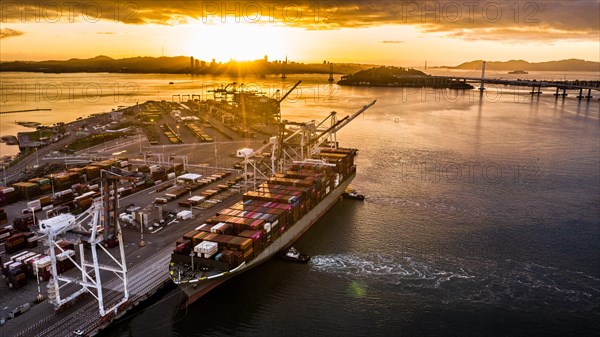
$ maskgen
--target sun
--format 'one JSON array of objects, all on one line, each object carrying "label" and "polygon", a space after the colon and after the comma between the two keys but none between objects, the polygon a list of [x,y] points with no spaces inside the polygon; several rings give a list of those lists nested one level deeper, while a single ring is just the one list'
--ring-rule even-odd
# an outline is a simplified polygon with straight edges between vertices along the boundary
[{"label": "sun", "polygon": [[283,27],[275,27],[266,25],[238,23],[232,23],[209,25],[200,23],[198,24],[189,24],[179,42],[184,45],[183,52],[187,55],[204,60],[210,60],[214,59],[218,62],[226,62],[232,59],[239,61],[262,59],[266,54],[271,59],[281,59],[285,57],[287,44]]}]

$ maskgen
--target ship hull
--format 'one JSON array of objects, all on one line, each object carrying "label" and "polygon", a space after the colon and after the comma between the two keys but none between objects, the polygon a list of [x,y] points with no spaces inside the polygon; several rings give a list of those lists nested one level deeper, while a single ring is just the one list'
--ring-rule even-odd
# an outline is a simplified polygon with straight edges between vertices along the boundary
[{"label": "ship hull", "polygon": [[204,280],[196,282],[184,283],[178,284],[187,296],[186,305],[190,305],[210,291],[227,280],[255,267],[270,259],[282,249],[290,245],[299,238],[323,215],[339,200],[344,191],[355,177],[355,171],[342,182],[326,197],[278,238],[248,264],[242,266],[234,271],[220,277],[214,279]]}]

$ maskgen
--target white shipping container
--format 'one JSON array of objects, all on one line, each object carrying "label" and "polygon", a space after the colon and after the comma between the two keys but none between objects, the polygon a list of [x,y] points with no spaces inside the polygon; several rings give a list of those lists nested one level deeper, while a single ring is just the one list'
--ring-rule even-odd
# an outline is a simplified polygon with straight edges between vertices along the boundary
[{"label": "white shipping container", "polygon": [[38,198],[38,200],[31,201],[27,203],[27,209],[32,209],[32,208],[37,211],[37,210],[41,209],[41,202]]},{"label": "white shipping container", "polygon": [[10,258],[11,261],[15,262],[18,257],[19,259],[19,257],[27,254],[31,252],[28,251],[24,251],[24,252],[19,253],[12,256]]},{"label": "white shipping container", "polygon": [[17,262],[22,262],[27,259],[31,257],[36,255],[36,253],[32,252],[25,254],[21,256],[14,260]]},{"label": "white shipping container", "polygon": [[34,267],[38,269],[39,270],[47,267],[51,265],[51,258],[50,256],[46,256],[34,262]]},{"label": "white shipping container", "polygon": [[60,191],[55,193],[55,196],[58,197],[69,194],[73,192],[72,189],[65,189],[67,190]]},{"label": "white shipping container", "polygon": [[1,191],[4,192],[6,195],[6,193],[10,193],[15,191],[16,190],[12,187],[9,187],[5,188]]},{"label": "white shipping container", "polygon": [[231,224],[221,222],[211,228],[211,233],[217,233],[218,231],[222,232],[226,230],[229,227],[231,227]]},{"label": "white shipping container", "polygon": [[23,261],[24,264],[28,264],[33,261],[33,262],[41,258],[42,256],[41,254],[37,254]]},{"label": "white shipping container", "polygon": [[240,158],[244,158],[250,155],[254,152],[253,149],[249,148],[244,148],[236,151],[236,157]]},{"label": "white shipping container", "polygon": [[197,252],[204,252],[202,253],[218,250],[218,244],[217,242],[207,241],[202,241],[193,248]]},{"label": "white shipping container", "polygon": [[75,254],[74,250],[66,250],[66,251],[59,254],[56,257],[58,261],[63,261],[67,259],[68,259],[69,255],[71,257],[73,257]]},{"label": "white shipping container", "polygon": [[218,243],[210,241],[203,241],[194,247],[194,251],[196,252],[199,257],[209,258],[218,252]]},{"label": "white shipping container", "polygon": [[177,213],[177,219],[186,220],[191,219],[192,217],[192,212],[188,210],[183,210],[185,211],[179,211],[181,212]]},{"label": "white shipping container", "polygon": [[175,173],[170,173],[167,175],[167,179],[175,179],[176,176]]},{"label": "white shipping container", "polygon": [[199,203],[205,200],[205,197],[201,196],[193,196],[187,199],[187,200],[192,203]]},{"label": "white shipping container", "polygon": [[21,265],[24,265],[20,262],[12,262],[8,267],[9,270],[11,270],[15,268],[20,268]]}]

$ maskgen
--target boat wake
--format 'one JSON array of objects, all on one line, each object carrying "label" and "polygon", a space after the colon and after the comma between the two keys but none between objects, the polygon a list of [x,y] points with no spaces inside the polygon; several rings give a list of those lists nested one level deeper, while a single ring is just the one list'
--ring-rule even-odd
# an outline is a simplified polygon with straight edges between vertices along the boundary
[{"label": "boat wake", "polygon": [[535,310],[535,306],[558,305],[557,310],[569,303],[576,304],[578,310],[600,310],[600,279],[581,272],[559,269],[532,263],[509,260],[502,262],[490,260],[437,257],[439,258],[425,259],[408,256],[397,256],[373,253],[362,254],[356,253],[313,256],[310,263],[313,270],[354,280],[358,279],[370,283],[398,287],[405,293],[420,294],[424,296],[434,296],[445,303],[473,302],[498,305],[512,309],[521,309]]},{"label": "boat wake", "polygon": [[393,284],[407,284],[406,281],[419,281],[413,285],[421,287],[426,284],[434,288],[440,287],[441,284],[454,278],[459,279],[467,279],[475,277],[461,268],[455,271],[440,269],[422,262],[417,261],[411,257],[403,257],[399,258],[391,255],[375,254],[337,254],[335,255],[329,255],[313,256],[311,260],[311,267],[317,271],[356,277],[364,277],[378,280]]}]

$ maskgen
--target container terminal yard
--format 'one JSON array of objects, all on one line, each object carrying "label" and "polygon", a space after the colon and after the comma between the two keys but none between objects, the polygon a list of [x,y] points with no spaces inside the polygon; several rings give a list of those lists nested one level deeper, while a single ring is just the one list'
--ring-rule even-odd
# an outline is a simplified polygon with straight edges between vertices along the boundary
[{"label": "container terminal yard", "polygon": [[[169,265],[175,242],[183,235],[215,215],[215,210],[230,207],[242,199],[241,194],[257,186],[258,176],[276,151],[261,150],[281,135],[279,104],[288,94],[277,100],[262,98],[254,94],[245,95],[227,87],[215,91],[215,100],[179,102],[148,102],[67,124],[65,137],[60,142],[48,144],[35,152],[35,165],[31,165],[33,154],[4,170],[4,186],[0,186],[0,255],[3,280],[0,284],[0,336],[62,336],[74,334],[95,335],[170,282]],[[332,112],[331,123],[320,136],[343,126],[369,107],[338,121]],[[56,229],[57,219],[69,219],[69,231]],[[103,135],[115,136],[97,141]],[[311,132],[318,131],[313,121]]]},{"label": "container terminal yard", "polygon": [[[129,300],[119,308],[118,315],[107,313],[103,318],[99,315],[97,301],[91,296],[83,296],[55,311],[54,306],[47,301],[35,304],[39,294],[48,299],[47,281],[50,276],[48,261],[44,261],[48,248],[41,244],[41,238],[18,229],[31,229],[33,218],[31,213],[24,215],[21,210],[27,208],[28,201],[20,201],[4,207],[8,222],[13,223],[13,229],[9,232],[3,226],[2,262],[4,281],[0,284],[2,309],[0,314],[5,322],[0,329],[1,336],[64,336],[66,331],[81,330],[92,336],[111,321],[150,296],[168,282],[168,264],[173,242],[195,223],[203,221],[211,215],[210,208],[217,204],[230,205],[239,199],[239,177],[235,172],[203,168],[203,179],[183,190],[173,186],[173,179],[120,198],[119,213],[122,219],[124,248],[127,260]],[[111,289],[119,284],[108,272],[103,278],[106,303],[111,301]],[[77,271],[68,260],[61,260],[60,271],[66,275],[76,275]],[[72,202],[83,205],[91,202],[92,195]],[[47,217],[40,210],[36,215],[36,222]],[[64,205],[51,208],[60,211]],[[158,198],[158,206],[152,206]],[[116,246],[111,252],[119,251]],[[140,231],[140,221],[143,227]]]}]

